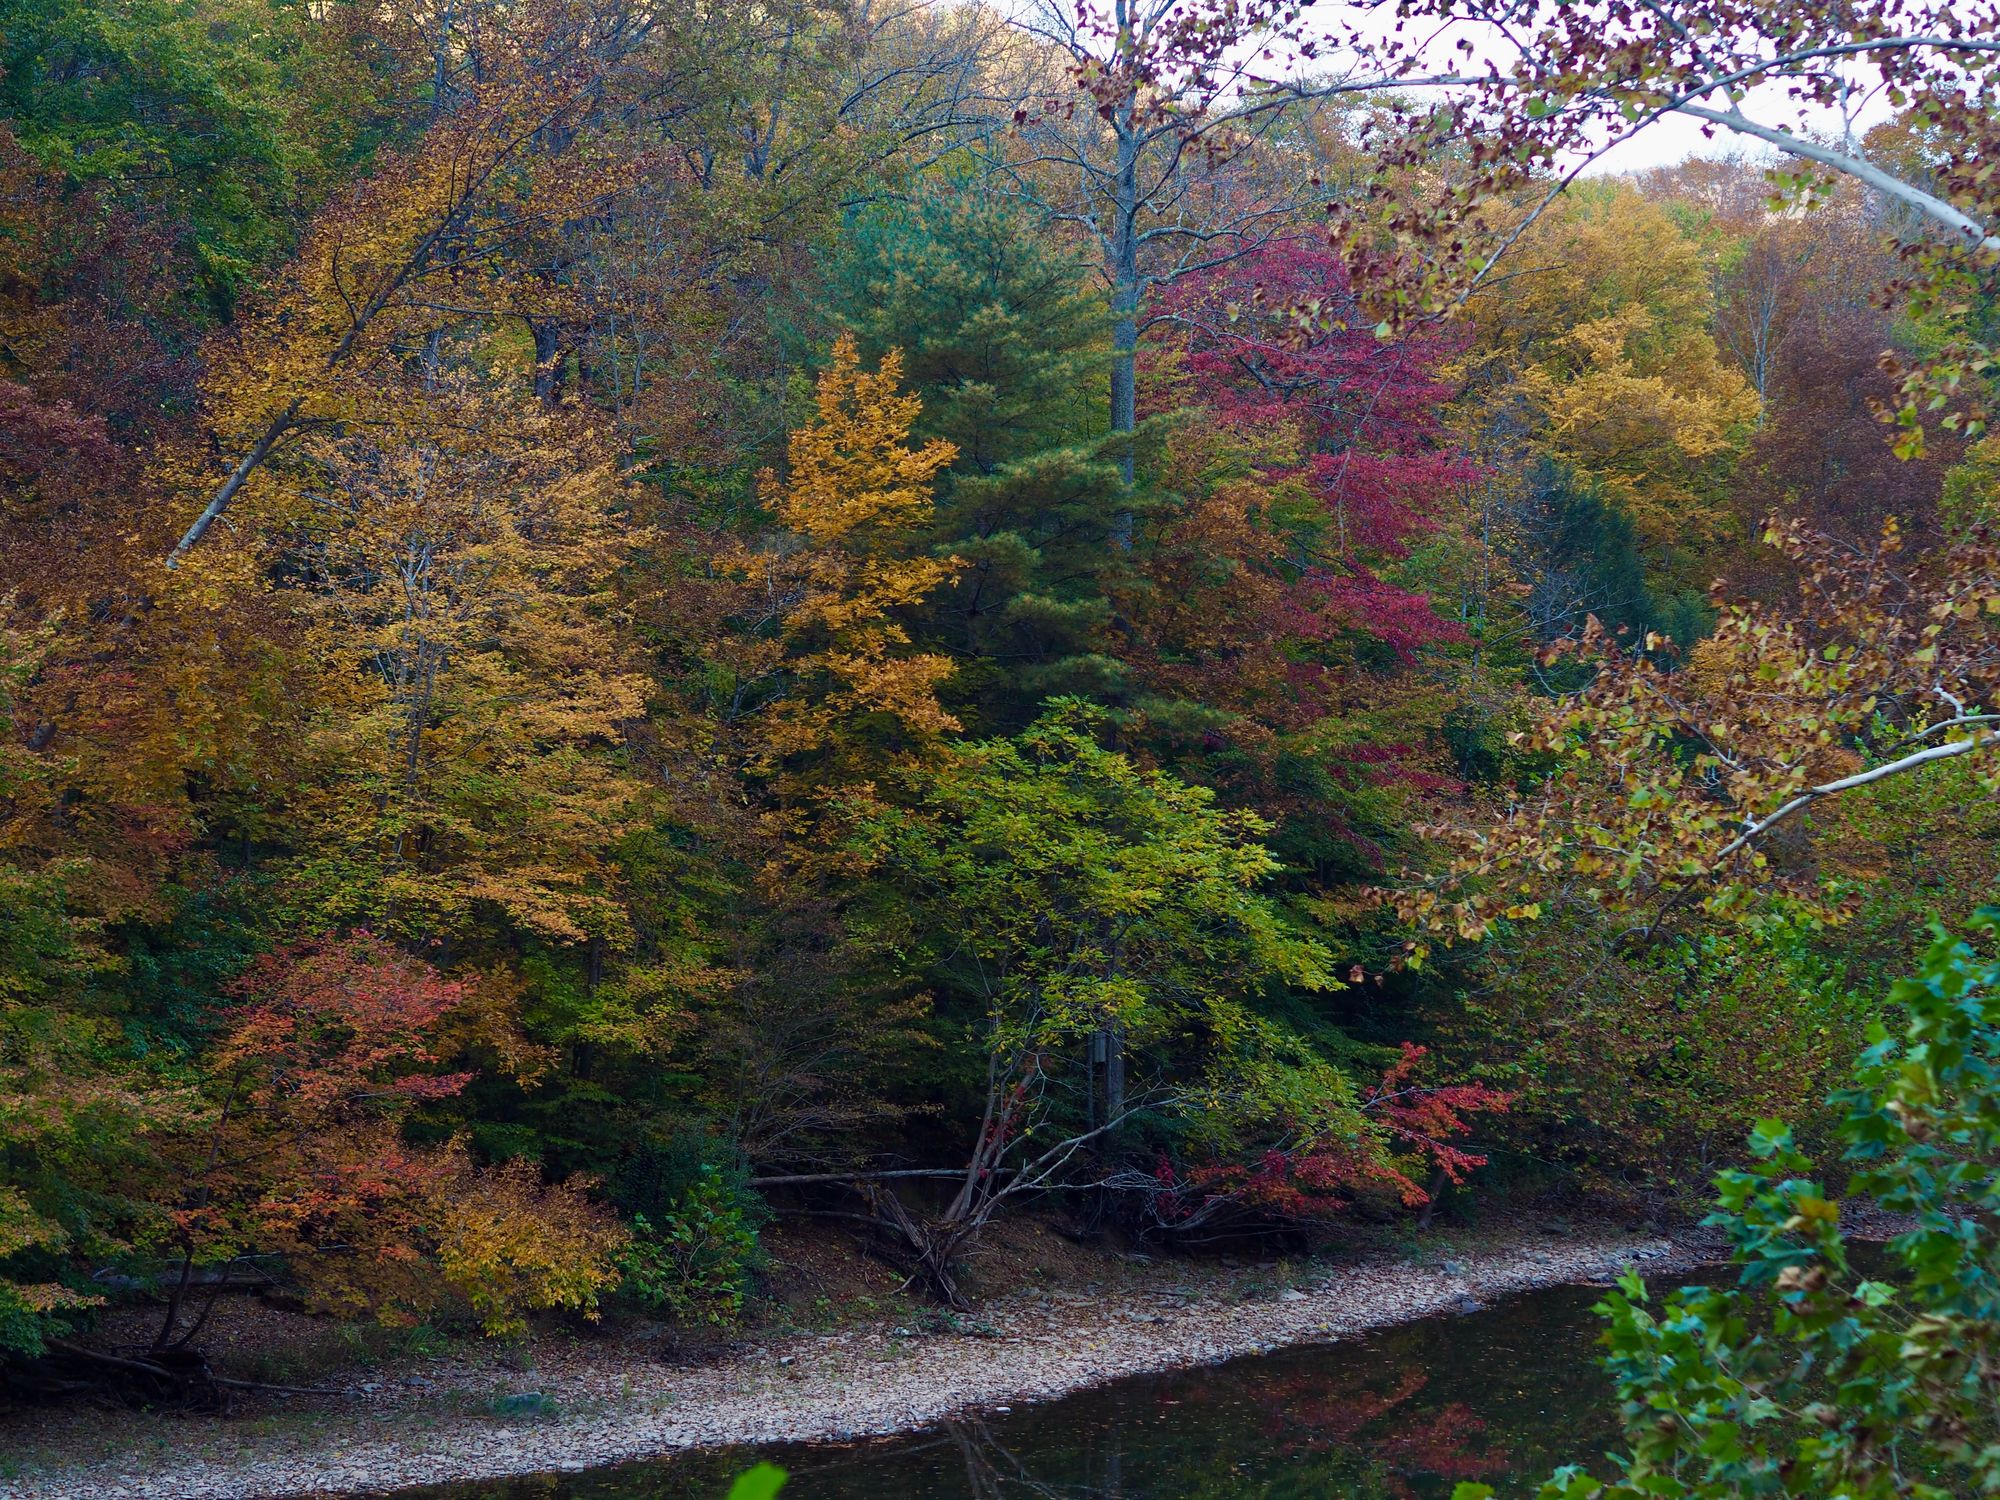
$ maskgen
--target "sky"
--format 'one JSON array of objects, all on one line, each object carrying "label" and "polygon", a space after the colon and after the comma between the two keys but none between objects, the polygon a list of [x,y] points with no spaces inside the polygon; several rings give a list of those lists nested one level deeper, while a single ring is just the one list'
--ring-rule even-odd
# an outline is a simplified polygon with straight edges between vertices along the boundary
[{"label": "sky", "polygon": [[[1777,150],[1751,138],[1718,131],[1711,137],[1704,134],[1702,121],[1670,115],[1649,125],[1590,164],[1584,175],[1630,173],[1674,165],[1694,157],[1774,160]],[[1856,101],[1852,120],[1843,121],[1840,110],[1803,108],[1789,98],[1784,84],[1767,84],[1751,89],[1742,104],[1743,111],[1758,124],[1835,138],[1850,130],[1856,137],[1894,114],[1865,65],[1855,64],[1852,73]],[[1499,31],[1479,21],[1457,20],[1440,25],[1424,50],[1438,72],[1477,71],[1490,60],[1505,62],[1508,48],[1498,45]],[[1338,25],[1355,27],[1359,36],[1387,40],[1395,27],[1394,10],[1386,7],[1359,15],[1351,4],[1329,4],[1325,10],[1340,13]],[[1457,50],[1461,37],[1474,43],[1470,55]],[[1306,0],[1306,16],[1314,13],[1313,0]]]},{"label": "sky", "polygon": [[[1717,132],[1713,140],[1703,136],[1700,122],[1686,117],[1667,117],[1615,147],[1588,168],[1585,175],[1627,173],[1674,165],[1694,157],[1720,158],[1735,156],[1757,161],[1776,157],[1776,151],[1753,140]],[[1836,110],[1802,110],[1785,98],[1781,88],[1754,89],[1744,104],[1745,112],[1760,123],[1838,136],[1844,124]],[[1878,94],[1868,99],[1856,112],[1851,128],[1857,136],[1892,117],[1893,110]]]},{"label": "sky", "polygon": [[[1674,165],[1692,158],[1735,158],[1755,162],[1775,161],[1780,153],[1756,140],[1720,131],[1705,136],[1701,121],[1672,115],[1653,123],[1588,164],[1583,175],[1597,176],[1639,172]],[[1894,113],[1878,91],[1869,91],[1864,70],[1856,69],[1857,104],[1850,122],[1833,109],[1803,109],[1787,97],[1784,85],[1754,87],[1743,102],[1744,112],[1762,125],[1836,138],[1849,131],[1858,136]],[[1498,33],[1482,23],[1460,20],[1444,23],[1429,40],[1425,50],[1441,73],[1482,66],[1481,59],[1493,55]],[[1334,28],[1355,27],[1354,35],[1386,41],[1395,27],[1393,8],[1368,9],[1349,4],[1327,4],[1327,14],[1340,13]],[[1022,19],[1040,9],[1068,15],[1079,0],[998,0],[1001,12]],[[1459,53],[1454,44],[1462,35],[1475,41],[1470,58]],[[1084,9],[1102,15],[1108,0],[1080,0]],[[1267,37],[1245,46],[1261,50],[1271,39]],[[1314,15],[1314,0],[1305,0],[1305,16]],[[1164,10],[1177,0],[1150,0]]]}]

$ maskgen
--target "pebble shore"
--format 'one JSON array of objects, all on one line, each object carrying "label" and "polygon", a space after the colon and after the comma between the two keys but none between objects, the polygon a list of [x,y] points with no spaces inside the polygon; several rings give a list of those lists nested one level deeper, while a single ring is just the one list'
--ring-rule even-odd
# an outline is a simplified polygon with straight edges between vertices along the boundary
[{"label": "pebble shore", "polygon": [[887,1325],[769,1339],[711,1366],[689,1369],[627,1358],[583,1361],[514,1378],[512,1385],[555,1414],[530,1425],[450,1404],[443,1382],[415,1378],[360,1387],[349,1420],[295,1430],[281,1423],[216,1423],[230,1435],[26,1471],[0,1481],[3,1500],[254,1500],[377,1493],[406,1486],[568,1471],[710,1447],[853,1438],[911,1430],[968,1409],[1048,1399],[1121,1377],[1202,1365],[1291,1345],[1322,1342],[1429,1315],[1463,1310],[1536,1287],[1606,1279],[1624,1265],[1669,1272],[1694,1258],[1686,1242],[1661,1236],[1581,1229],[1558,1239],[1524,1232],[1430,1265],[1388,1260],[1345,1267],[1320,1280],[1239,1301],[1158,1291],[1113,1300],[1051,1290],[1008,1299],[979,1312],[992,1326],[979,1335],[929,1335]]}]

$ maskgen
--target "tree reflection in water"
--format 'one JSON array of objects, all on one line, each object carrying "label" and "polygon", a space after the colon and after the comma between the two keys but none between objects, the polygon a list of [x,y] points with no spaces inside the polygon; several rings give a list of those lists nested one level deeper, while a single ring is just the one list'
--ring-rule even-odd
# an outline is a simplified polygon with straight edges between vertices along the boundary
[{"label": "tree reflection in water", "polygon": [[781,1500],[1444,1500],[1463,1478],[1499,1485],[1541,1477],[1559,1463],[1594,1458],[1617,1439],[1608,1382],[1597,1364],[1595,1290],[1567,1287],[1526,1296],[1472,1316],[1428,1321],[1337,1344],[1293,1349],[1212,1367],[1128,1380],[1063,1400],[964,1417],[908,1437],[725,1453],[502,1485],[432,1491],[431,1500],[710,1500],[726,1492],[728,1477],[758,1457],[770,1457],[793,1475]]},{"label": "tree reflection in water", "polygon": [[[966,1500],[1055,1500],[1125,1500],[1164,1495],[1161,1458],[1171,1449],[1173,1493],[1183,1500],[1318,1495],[1417,1500],[1432,1489],[1424,1480],[1498,1479],[1510,1471],[1507,1452],[1488,1435],[1487,1423],[1460,1402],[1428,1406],[1420,1399],[1431,1377],[1420,1369],[1402,1369],[1389,1389],[1370,1389],[1371,1370],[1355,1370],[1331,1386],[1325,1367],[1288,1370],[1246,1392],[1177,1383],[1157,1393],[1153,1421],[1113,1419],[1065,1451],[1050,1453],[1020,1447],[1021,1433],[980,1415],[948,1421],[930,1441],[956,1451],[964,1467]],[[801,1495],[820,1494],[810,1467],[798,1476]],[[1128,1446],[1139,1461],[1128,1485],[1125,1460]]]}]

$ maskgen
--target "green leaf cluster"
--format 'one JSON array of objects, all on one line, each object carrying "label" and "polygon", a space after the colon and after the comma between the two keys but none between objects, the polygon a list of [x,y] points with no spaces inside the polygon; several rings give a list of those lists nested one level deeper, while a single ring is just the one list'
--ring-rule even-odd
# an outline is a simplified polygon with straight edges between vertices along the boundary
[{"label": "green leaf cluster", "polygon": [[[1610,1368],[1618,1382],[1628,1448],[1609,1483],[1575,1467],[1558,1472],[1540,1491],[1541,1500],[1716,1499],[1752,1495],[1931,1500],[2000,1489],[2000,1436],[1995,1430],[1991,1388],[2000,1345],[2000,962],[1991,955],[2000,909],[1984,908],[1970,923],[1971,940],[1939,933],[1916,976],[1896,984],[1890,998],[1909,1018],[1895,1034],[1878,1024],[1848,1086],[1837,1093],[1850,1198],[1873,1201],[1911,1225],[1888,1242],[1887,1269],[1876,1275],[1861,1265],[1837,1204],[1781,1122],[1761,1121],[1748,1138],[1754,1165],[1720,1174],[1714,1224],[1729,1235],[1737,1278],[1731,1285],[1682,1289],[1655,1306],[1635,1273],[1604,1301]],[[1488,1486],[1460,1485],[1456,1500],[1484,1500]]]}]

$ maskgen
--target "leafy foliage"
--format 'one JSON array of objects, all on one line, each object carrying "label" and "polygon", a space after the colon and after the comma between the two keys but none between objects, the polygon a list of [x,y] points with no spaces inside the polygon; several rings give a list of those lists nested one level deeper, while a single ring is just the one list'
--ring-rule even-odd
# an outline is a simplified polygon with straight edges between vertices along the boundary
[{"label": "leafy foliage", "polygon": [[1131,505],[1093,400],[1083,395],[1105,358],[1105,311],[1076,255],[1037,232],[1029,216],[971,188],[946,186],[927,194],[910,208],[880,209],[854,223],[828,270],[830,308],[869,359],[900,349],[905,379],[923,404],[916,432],[954,445],[923,544],[958,561],[950,579],[909,621],[919,641],[953,661],[957,671],[941,691],[972,734],[1018,729],[1051,694],[1117,692],[1123,665],[1110,650],[1107,584],[1121,569],[1109,541],[1119,511]]},{"label": "leafy foliage", "polygon": [[[920,777],[910,806],[863,822],[870,860],[890,878],[864,909],[877,937],[916,981],[937,987],[941,1017],[962,1028],[984,1055],[985,1086],[960,1190],[933,1226],[906,1228],[927,1274],[949,1293],[952,1252],[1009,1197],[1054,1183],[1094,1138],[1168,1128],[1205,1164],[1187,1193],[1170,1171],[1145,1178],[1155,1213],[1178,1227],[1246,1200],[1262,1210],[1281,1207],[1267,1180],[1275,1156],[1320,1196],[1368,1179],[1398,1184],[1416,1202],[1424,1197],[1396,1169],[1395,1152],[1419,1141],[1452,1171],[1470,1163],[1441,1142],[1462,1127],[1453,1110],[1505,1102],[1481,1093],[1411,1095],[1402,1086],[1412,1055],[1367,1099],[1305,1040],[1258,1008],[1259,997],[1278,987],[1318,993],[1338,986],[1325,946],[1294,929],[1259,887],[1279,866],[1256,838],[1267,826],[1252,813],[1218,809],[1211,794],[1101,748],[1092,736],[1102,712],[1063,699],[1015,739],[963,745]],[[1207,1167],[1238,1156],[1272,1140],[1254,1179]]]},{"label": "leafy foliage", "polygon": [[619,1296],[652,1314],[688,1323],[721,1325],[733,1322],[741,1312],[759,1254],[755,1225],[721,1179],[719,1169],[709,1166],[689,1185],[664,1222],[656,1228],[643,1213],[633,1216],[631,1242],[619,1257]]},{"label": "leafy foliage", "polygon": [[1760,407],[1749,381],[1726,362],[1711,332],[1715,315],[1709,270],[1698,242],[1678,226],[1667,206],[1647,201],[1628,185],[1592,186],[1572,194],[1537,222],[1515,251],[1537,270],[1511,283],[1484,332],[1487,378],[1512,380],[1505,399],[1527,406],[1544,429],[1547,455],[1597,482],[1606,501],[1629,519],[1651,555],[1665,560],[1690,537],[1707,541],[1730,522],[1724,487]]},{"label": "leafy foliage", "polygon": [[[582,1197],[581,1183],[547,1189],[523,1162],[480,1172],[457,1143],[429,1151],[406,1143],[398,1127],[413,1108],[460,1092],[469,1075],[440,1072],[435,1040],[445,1014],[464,1002],[465,989],[365,933],[343,943],[282,951],[260,960],[235,987],[243,1000],[212,1056],[208,1099],[168,1149],[185,1171],[185,1195],[164,1231],[187,1265],[224,1263],[267,1246],[295,1261],[318,1303],[335,1309],[371,1308],[402,1317],[431,1303],[428,1246],[447,1283],[465,1295],[491,1332],[519,1328],[522,1308],[592,1305],[612,1279],[607,1257],[625,1236]],[[171,1303],[166,1337],[181,1335]]]},{"label": "leafy foliage", "polygon": [[1811,891],[1813,867],[1802,846],[1786,846],[1816,803],[1875,781],[1987,749],[1995,658],[1990,621],[2000,608],[1984,539],[1936,553],[1915,571],[1898,567],[1902,540],[1893,522],[1869,555],[1774,522],[1766,539],[1802,566],[1801,604],[1792,612],[1748,602],[1726,608],[1713,635],[1691,653],[1684,670],[1663,665],[1647,650],[1621,651],[1598,631],[1586,642],[1607,658],[1582,692],[1550,704],[1528,744],[1558,759],[1562,769],[1491,830],[1463,832],[1454,879],[1491,882],[1458,902],[1418,889],[1402,897],[1406,910],[1429,925],[1476,938],[1493,915],[1532,919],[1539,914],[1538,876],[1570,871],[1608,905],[1640,908],[1698,900],[1713,912],[1742,904],[1749,892],[1784,878]]},{"label": "leafy foliage", "polygon": [[[1722,1172],[1713,1223],[1729,1232],[1736,1283],[1676,1292],[1655,1311],[1635,1274],[1603,1303],[1630,1449],[1608,1484],[1578,1469],[1563,1470],[1538,1492],[1545,1497],[1823,1495],[1944,1497],[1991,1487],[1995,1461],[1983,1377],[1999,1327],[1991,1230],[1994,1149],[2000,1142],[2000,1030],[1988,1014],[2000,967],[1970,944],[1940,932],[1917,977],[1898,983],[1890,998],[1909,1018],[1897,1032],[1878,1023],[1847,1088],[1836,1095],[1850,1193],[1915,1221],[1888,1243],[1888,1269],[1876,1275],[1856,1267],[1840,1212],[1781,1122],[1762,1121],[1750,1137],[1754,1166]],[[1969,924],[1973,938],[1991,942],[2000,912],[1987,907]],[[1486,1500],[1491,1487],[1462,1484],[1458,1500]]]},{"label": "leafy foliage", "polygon": [[[1991,50],[1950,6],[1410,4],[1447,25],[1383,35],[1376,7],[1119,0],[1105,12],[461,1],[441,8],[223,0],[0,0],[0,1330],[10,1383],[75,1359],[104,1299],[151,1304],[159,1332],[137,1366],[182,1389],[221,1296],[269,1279],[333,1317],[465,1315],[501,1337],[609,1303],[711,1324],[742,1316],[771,1206],[857,1216],[946,1298],[990,1219],[1032,1197],[1158,1239],[1300,1231],[1346,1211],[1403,1212],[1534,1158],[1600,1190],[1677,1195],[1761,1112],[1829,1132],[1812,1103],[1916,929],[1992,878],[1993,634]],[[1769,141],[1812,171],[1702,162],[1632,180],[1566,181],[1575,152],[1675,111],[1757,140],[1759,102],[1709,110],[1724,65],[1835,104],[1841,57],[1901,94],[1899,117],[1862,139]],[[1414,32],[1492,19],[1493,71],[1440,86]]]},{"label": "leafy foliage", "polygon": [[862,370],[853,341],[843,339],[816,386],[816,420],[792,433],[785,483],[768,473],[761,483],[762,497],[800,546],[749,559],[752,586],[765,595],[778,627],[769,670],[798,685],[776,702],[769,739],[773,761],[815,752],[842,753],[838,728],[877,718],[917,741],[958,726],[936,701],[936,685],[952,668],[941,657],[904,650],[910,639],[895,614],[921,601],[950,577],[954,564],[944,559],[883,555],[930,517],[932,481],[954,456],[953,445],[939,438],[913,450],[906,444],[921,403],[900,393],[901,359],[892,351],[873,374]]},{"label": "leafy foliage", "polygon": [[1319,945],[1294,933],[1254,889],[1277,865],[1255,840],[1263,825],[1253,814],[1221,812],[1210,795],[1100,748],[1090,735],[1098,716],[1080,702],[1060,700],[1043,719],[1016,739],[964,746],[921,779],[914,811],[887,814],[864,827],[873,854],[896,873],[908,931],[983,1009],[982,1026],[1006,1079],[1039,1080],[1050,1054],[1105,1026],[1117,1026],[1133,1046],[1194,1040],[1224,1056],[1271,1040],[1231,998],[1271,980],[1320,989],[1333,984],[1329,957]]}]

